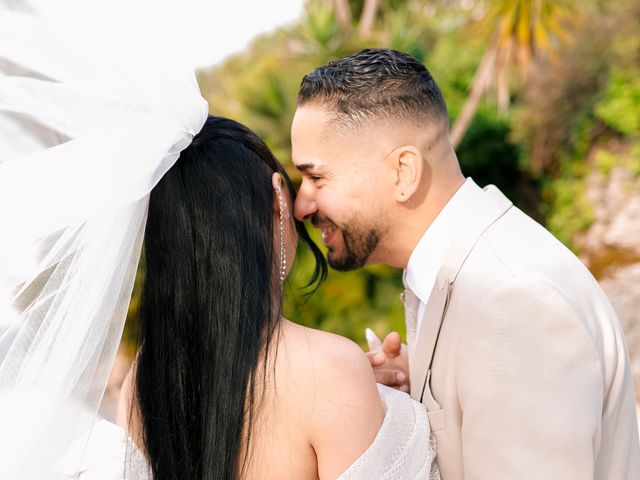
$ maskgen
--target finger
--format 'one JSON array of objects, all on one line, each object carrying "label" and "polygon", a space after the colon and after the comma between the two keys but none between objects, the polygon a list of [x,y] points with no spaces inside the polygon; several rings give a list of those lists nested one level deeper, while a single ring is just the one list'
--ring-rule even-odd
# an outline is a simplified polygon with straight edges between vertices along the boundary
[{"label": "finger", "polygon": [[369,328],[365,328],[365,335],[370,351],[378,351],[382,350],[382,343],[375,333]]},{"label": "finger", "polygon": [[374,370],[376,382],[387,386],[394,387],[397,385],[397,380],[396,371],[388,370]]},{"label": "finger", "polygon": [[406,383],[396,387],[397,389],[398,390],[406,393],[410,393],[410,389],[408,384]]},{"label": "finger", "polygon": [[378,369],[374,371],[376,382],[389,386],[393,387],[402,385],[406,383],[406,377],[404,373],[397,370],[388,370]]},{"label": "finger", "polygon": [[371,352],[366,352],[366,354],[369,360],[372,367],[377,367],[381,366],[386,362],[387,358],[387,357],[383,352],[379,351],[369,351]]},{"label": "finger", "polygon": [[398,332],[391,332],[386,336],[382,345],[382,349],[388,356],[392,358],[397,356],[401,353],[401,349],[402,345],[400,336]]}]

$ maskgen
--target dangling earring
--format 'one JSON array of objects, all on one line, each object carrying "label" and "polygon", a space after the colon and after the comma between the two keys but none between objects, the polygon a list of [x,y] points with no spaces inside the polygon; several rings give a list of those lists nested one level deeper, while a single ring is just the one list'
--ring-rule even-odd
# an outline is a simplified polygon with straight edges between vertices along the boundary
[{"label": "dangling earring", "polygon": [[278,196],[279,208],[280,241],[280,258],[279,277],[282,283],[285,281],[286,275],[286,261],[285,238],[284,215],[284,210],[286,206],[284,202],[282,197],[282,193],[280,187],[275,187],[275,190]]}]

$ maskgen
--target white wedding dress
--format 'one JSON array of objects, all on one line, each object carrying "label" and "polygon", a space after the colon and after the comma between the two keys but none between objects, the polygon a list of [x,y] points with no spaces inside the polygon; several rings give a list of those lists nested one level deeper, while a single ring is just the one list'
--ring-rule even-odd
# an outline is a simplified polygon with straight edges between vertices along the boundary
[{"label": "white wedding dress", "polygon": [[[420,479],[439,480],[440,476],[434,459],[436,451],[435,442],[430,437],[430,430],[426,411],[423,405],[413,400],[406,394],[378,384],[378,389],[384,406],[385,416],[384,421],[374,441],[366,451],[340,476],[338,480],[405,480]],[[83,480],[151,480],[152,476],[144,455],[133,443],[121,427],[102,419],[96,424],[91,433],[79,438],[72,446],[67,456],[59,462],[58,469],[63,478],[71,478]]]}]

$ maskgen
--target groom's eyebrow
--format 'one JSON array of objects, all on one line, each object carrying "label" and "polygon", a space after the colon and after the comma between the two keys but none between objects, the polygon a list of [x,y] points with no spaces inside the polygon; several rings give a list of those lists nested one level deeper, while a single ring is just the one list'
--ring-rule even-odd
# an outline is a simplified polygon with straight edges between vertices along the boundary
[{"label": "groom's eyebrow", "polygon": [[315,164],[311,163],[302,163],[304,164],[300,164],[296,165],[296,168],[302,173],[307,173],[307,172],[312,170],[319,171],[326,170],[326,166],[316,166]]}]

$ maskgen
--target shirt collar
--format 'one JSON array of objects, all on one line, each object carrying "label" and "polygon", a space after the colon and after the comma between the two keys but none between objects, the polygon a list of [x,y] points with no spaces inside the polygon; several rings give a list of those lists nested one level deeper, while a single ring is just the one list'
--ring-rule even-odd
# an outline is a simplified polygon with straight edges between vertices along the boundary
[{"label": "shirt collar", "polygon": [[447,203],[421,238],[410,256],[403,278],[405,287],[413,291],[423,304],[427,303],[439,272],[452,240],[458,230],[461,221],[469,210],[469,203],[474,201],[474,197],[483,192],[471,178],[467,178],[463,184]]}]

